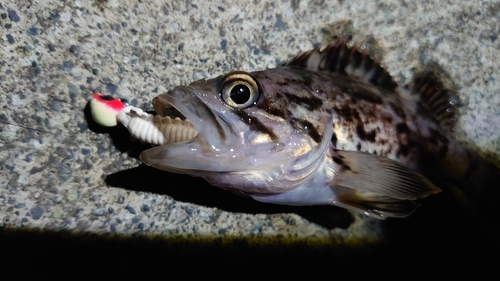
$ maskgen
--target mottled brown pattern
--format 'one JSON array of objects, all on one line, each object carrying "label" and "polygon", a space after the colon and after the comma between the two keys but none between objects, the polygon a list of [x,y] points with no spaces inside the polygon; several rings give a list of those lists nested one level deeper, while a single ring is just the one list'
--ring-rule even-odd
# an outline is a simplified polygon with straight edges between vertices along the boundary
[{"label": "mottled brown pattern", "polygon": [[356,109],[347,104],[344,104],[346,105],[342,105],[340,108],[334,107],[333,109],[337,114],[337,115],[342,117],[344,121],[351,123],[358,124],[362,123],[359,113]]},{"label": "mottled brown pattern", "polygon": [[286,97],[288,101],[304,107],[311,111],[319,109],[323,104],[322,100],[314,96],[312,96],[302,97],[292,93],[285,92],[282,94]]},{"label": "mottled brown pattern", "polygon": [[322,135],[320,135],[316,127],[310,122],[306,120],[302,119],[297,119],[293,118],[291,121],[293,127],[297,130],[303,130],[307,131],[307,133],[315,142],[320,143],[322,139]]},{"label": "mottled brown pattern", "polygon": [[337,146],[337,137],[335,133],[333,133],[331,138],[331,142],[334,148],[335,147]]},{"label": "mottled brown pattern", "polygon": [[370,91],[365,87],[359,86],[357,81],[352,80],[349,78],[345,79],[340,79],[336,80],[336,85],[343,93],[347,93],[350,97],[366,101],[377,104],[382,104],[382,97],[376,94],[372,91]]},{"label": "mottled brown pattern", "polygon": [[375,130],[372,130],[368,132],[365,131],[363,126],[361,125],[357,125],[356,127],[356,131],[360,139],[371,142],[375,142],[376,132]]},{"label": "mottled brown pattern", "polygon": [[399,134],[406,134],[410,132],[409,127],[408,128],[407,124],[403,123],[399,123],[397,124],[396,125],[396,130],[398,133]]},{"label": "mottled brown pattern", "polygon": [[397,106],[394,102],[390,102],[389,104],[391,108],[397,115],[403,119],[407,118],[405,113],[401,108],[402,107]]},{"label": "mottled brown pattern", "polygon": [[370,77],[366,77],[371,84],[392,91],[397,87],[397,84],[386,70],[380,66],[380,64],[369,56],[369,54],[359,51],[356,46],[351,48],[347,47],[347,38],[342,38],[335,44],[328,45],[323,51],[321,45],[312,50],[296,56],[287,66],[307,68],[307,66],[315,55],[320,54],[320,59],[311,61],[317,66],[319,71],[327,71],[347,76],[349,75],[348,70],[349,66],[359,70],[366,74],[370,73]]},{"label": "mottled brown pattern", "polygon": [[430,132],[431,134],[429,138],[431,142],[437,144],[435,145],[439,147],[438,154],[439,158],[444,158],[447,156],[449,139],[437,130],[431,129]]},{"label": "mottled brown pattern", "polygon": [[[350,166],[343,160],[344,157],[336,153],[334,153],[333,157],[332,155],[332,159],[336,164],[340,165],[341,169],[346,170],[351,170]],[[356,172],[354,171],[353,171],[354,173]]]},{"label": "mottled brown pattern", "polygon": [[261,98],[258,104],[257,105],[260,109],[264,110],[270,114],[277,116],[284,119],[287,119],[290,114],[289,110],[283,106],[283,103],[279,103],[278,105],[274,104],[274,99],[271,97],[277,96],[278,98],[276,99],[280,100],[284,99],[284,96],[280,93],[278,92],[273,95],[267,95]]},{"label": "mottled brown pattern", "polygon": [[259,120],[258,118],[251,116],[246,112],[242,110],[235,110],[235,113],[240,117],[243,122],[247,122],[248,125],[250,130],[252,130],[260,132],[264,134],[267,134],[270,138],[270,139],[274,141],[278,139],[278,136],[274,133],[273,129],[268,127],[260,121]]},{"label": "mottled brown pattern", "polygon": [[409,152],[409,147],[406,145],[404,145],[400,144],[398,150],[397,149],[397,154],[398,158],[400,156],[404,156],[404,157],[408,156]]}]

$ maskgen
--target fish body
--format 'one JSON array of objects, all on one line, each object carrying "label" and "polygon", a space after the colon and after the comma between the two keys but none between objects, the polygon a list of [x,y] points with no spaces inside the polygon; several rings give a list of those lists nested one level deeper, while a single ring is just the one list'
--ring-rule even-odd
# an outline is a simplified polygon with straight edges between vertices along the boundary
[{"label": "fish body", "polygon": [[299,205],[315,205],[332,204],[379,218],[407,216],[415,207],[414,201],[439,192],[442,185],[466,180],[472,173],[476,157],[458,144],[450,135],[454,110],[447,92],[432,74],[415,79],[413,83],[403,86],[397,85],[389,74],[375,61],[367,55],[347,46],[346,42],[342,40],[325,47],[319,47],[298,56],[286,66],[248,73],[236,71],[208,80],[199,80],[187,86],[179,86],[155,98],[153,104],[157,114],[161,116],[179,115],[189,120],[198,133],[193,139],[154,147],[141,153],[141,160],[148,165],[167,171],[205,178],[212,184],[236,193],[250,196],[259,201],[278,204]]}]

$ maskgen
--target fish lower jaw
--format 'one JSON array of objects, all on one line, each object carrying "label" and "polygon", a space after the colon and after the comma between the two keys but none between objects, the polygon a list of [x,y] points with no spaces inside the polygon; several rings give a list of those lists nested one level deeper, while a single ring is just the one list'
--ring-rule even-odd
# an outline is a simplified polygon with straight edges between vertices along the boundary
[{"label": "fish lower jaw", "polygon": [[124,125],[128,130],[131,136],[143,142],[152,144],[153,145],[161,145],[174,143],[185,142],[193,139],[198,135],[198,131],[194,127],[192,123],[188,120],[183,120],[179,117],[162,116],[158,115],[153,115],[143,111],[139,108],[131,106],[128,106],[119,113],[117,117],[118,121]]}]

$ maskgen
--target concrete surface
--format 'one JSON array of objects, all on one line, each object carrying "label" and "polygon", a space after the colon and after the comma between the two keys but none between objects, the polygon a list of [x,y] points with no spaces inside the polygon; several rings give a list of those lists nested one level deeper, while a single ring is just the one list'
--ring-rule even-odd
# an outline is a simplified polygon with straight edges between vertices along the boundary
[{"label": "concrete surface", "polygon": [[500,152],[500,78],[499,1],[422,1],[419,5],[413,1],[183,1],[23,1],[5,0],[0,5],[0,201],[0,226],[9,237],[32,237],[32,230],[47,233],[77,235],[91,234],[162,239],[176,237],[189,244],[190,239],[207,239],[216,244],[222,241],[274,241],[278,244],[297,243],[306,248],[312,244],[334,250],[347,245],[342,252],[347,254],[352,245],[375,245],[384,240],[384,231],[380,226],[381,222],[350,214],[339,208],[294,208],[269,206],[240,198],[210,186],[202,180],[166,174],[143,167],[137,157],[138,145],[129,141],[121,130],[101,130],[87,121],[84,110],[92,92],[102,92],[128,99],[134,105],[150,110],[152,98],[167,89],[205,77],[213,77],[231,70],[259,70],[275,66],[320,42],[328,42],[340,35],[350,34],[382,62],[399,81],[410,81],[414,69],[437,63],[449,78],[463,103],[456,135],[463,144],[498,164]]}]

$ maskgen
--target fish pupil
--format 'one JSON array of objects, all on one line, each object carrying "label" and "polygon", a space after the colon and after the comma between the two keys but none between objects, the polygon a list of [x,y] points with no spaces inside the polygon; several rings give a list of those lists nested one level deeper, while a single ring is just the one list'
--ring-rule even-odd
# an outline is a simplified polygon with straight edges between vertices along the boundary
[{"label": "fish pupil", "polygon": [[250,89],[245,85],[239,84],[241,85],[237,85],[231,89],[230,96],[233,101],[237,104],[244,104],[250,99],[251,93]]}]

